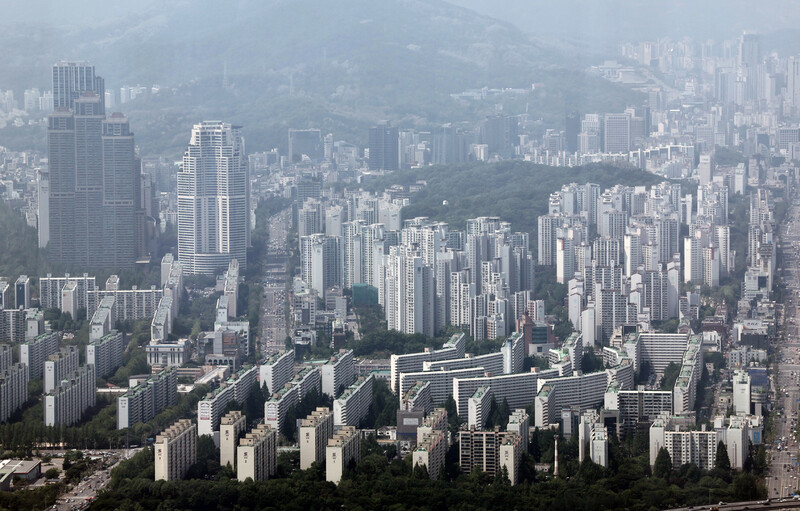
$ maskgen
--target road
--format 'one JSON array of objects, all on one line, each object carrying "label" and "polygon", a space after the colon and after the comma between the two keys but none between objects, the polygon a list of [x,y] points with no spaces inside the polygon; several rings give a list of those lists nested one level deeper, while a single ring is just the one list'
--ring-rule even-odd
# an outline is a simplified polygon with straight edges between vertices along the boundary
[{"label": "road", "polygon": [[784,497],[796,492],[798,488],[798,463],[797,428],[798,406],[800,399],[800,348],[798,326],[798,293],[800,289],[800,258],[797,253],[800,242],[800,206],[790,205],[784,224],[779,227],[780,239],[778,246],[778,259],[780,266],[777,277],[786,285],[782,303],[778,306],[779,320],[775,353],[775,360],[771,377],[771,391],[774,397],[773,421],[775,425],[775,441],[768,448],[770,464],[766,482],[769,497]]},{"label": "road", "polygon": [[260,350],[262,354],[267,355],[284,348],[287,331],[286,319],[287,309],[286,285],[289,278],[287,274],[288,254],[286,242],[291,220],[291,208],[270,217],[269,223],[269,238],[267,250],[267,263],[264,282],[264,288],[260,323],[261,327],[261,343]]},{"label": "road", "polygon": [[129,450],[119,450],[114,452],[109,460],[112,464],[105,469],[97,471],[83,479],[68,492],[57,499],[56,504],[50,509],[56,509],[60,511],[64,511],[82,509],[86,508],[93,499],[96,498],[98,492],[102,489],[109,483],[111,471],[123,461],[135,455],[140,449],[133,449]]}]

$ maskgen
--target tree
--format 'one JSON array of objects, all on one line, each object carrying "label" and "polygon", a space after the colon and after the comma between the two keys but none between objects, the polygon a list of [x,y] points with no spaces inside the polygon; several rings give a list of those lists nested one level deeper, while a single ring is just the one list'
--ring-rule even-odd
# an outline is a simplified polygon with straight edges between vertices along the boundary
[{"label": "tree", "polygon": [[55,479],[59,477],[60,472],[57,468],[53,467],[49,469],[44,474],[47,479]]},{"label": "tree", "polygon": [[665,447],[661,447],[656,458],[653,470],[653,475],[666,480],[670,477],[673,467],[671,457],[668,451]]},{"label": "tree", "polygon": [[725,444],[721,440],[718,442],[715,463],[715,468],[726,471],[731,471],[731,465],[730,461]]},{"label": "tree", "polygon": [[670,390],[673,388],[681,369],[680,365],[674,362],[670,362],[670,364],[665,368],[661,383],[662,390]]}]

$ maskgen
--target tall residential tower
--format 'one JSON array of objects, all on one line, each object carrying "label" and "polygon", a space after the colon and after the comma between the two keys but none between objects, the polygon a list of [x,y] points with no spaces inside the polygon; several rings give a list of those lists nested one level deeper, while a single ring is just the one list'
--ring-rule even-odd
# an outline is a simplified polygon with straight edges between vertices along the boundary
[{"label": "tall residential tower", "polygon": [[184,154],[182,167],[178,175],[178,259],[183,263],[184,271],[189,274],[205,274],[214,275],[227,268],[232,259],[237,259],[242,270],[246,270],[246,250],[249,244],[250,231],[249,214],[249,186],[248,165],[244,150],[244,140],[241,136],[240,127],[218,121],[205,121],[193,127],[189,145]]}]

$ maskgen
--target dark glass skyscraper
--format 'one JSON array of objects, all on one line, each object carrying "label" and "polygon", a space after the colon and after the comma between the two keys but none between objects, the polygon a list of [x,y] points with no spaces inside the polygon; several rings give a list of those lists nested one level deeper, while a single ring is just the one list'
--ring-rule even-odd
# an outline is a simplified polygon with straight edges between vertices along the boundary
[{"label": "dark glass skyscraper", "polygon": [[397,128],[390,125],[387,120],[369,129],[369,170],[398,170],[399,166],[399,133]]},{"label": "dark glass skyscraper", "polygon": [[[126,118],[120,114],[115,114],[108,120],[105,116],[102,78],[95,76],[93,66],[58,63],[53,68],[53,89],[58,92],[57,108],[48,118],[49,193],[49,222],[39,222],[49,226],[48,253],[53,260],[75,269],[106,268],[130,268],[135,264],[139,250],[136,241],[136,233],[140,231],[136,214],[140,201],[140,172],[134,152],[133,136]],[[82,92],[79,87],[94,87]]]},{"label": "dark glass skyscraper", "polygon": [[53,97],[54,111],[64,106],[71,111],[74,107],[74,102],[85,92],[93,92],[101,98],[101,114],[105,114],[104,100],[105,90],[103,78],[95,75],[95,67],[83,62],[72,62],[62,61],[53,66]]}]

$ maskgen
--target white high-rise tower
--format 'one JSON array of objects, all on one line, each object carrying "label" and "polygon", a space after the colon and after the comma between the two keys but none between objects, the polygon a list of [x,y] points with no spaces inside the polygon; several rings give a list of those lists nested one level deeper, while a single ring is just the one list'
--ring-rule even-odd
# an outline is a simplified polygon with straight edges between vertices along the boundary
[{"label": "white high-rise tower", "polygon": [[193,127],[189,146],[184,154],[182,167],[178,175],[178,257],[184,266],[184,271],[190,274],[215,274],[226,268],[232,259],[237,259],[242,272],[246,269],[246,250],[250,242],[248,162],[245,157],[244,140],[241,136],[240,127],[218,121],[205,121]]}]

